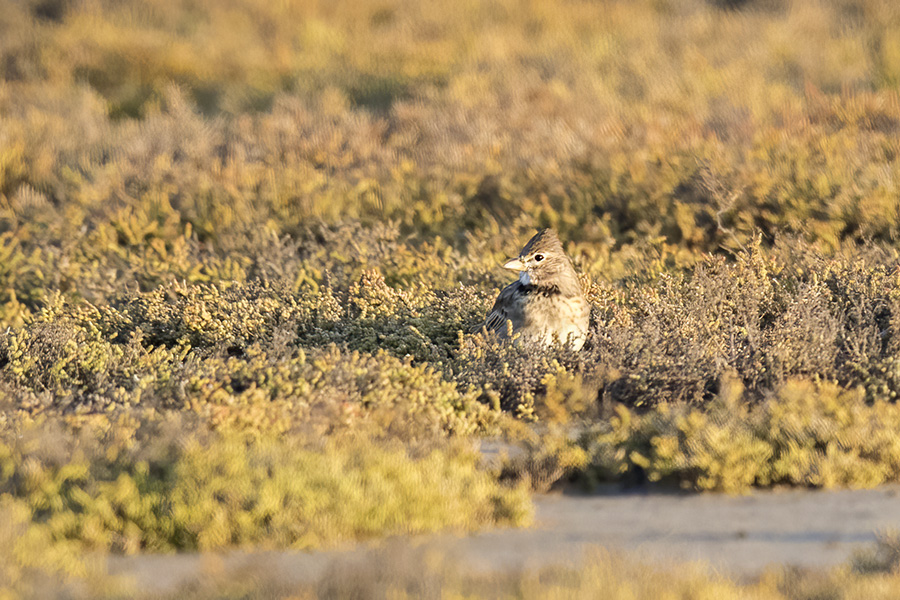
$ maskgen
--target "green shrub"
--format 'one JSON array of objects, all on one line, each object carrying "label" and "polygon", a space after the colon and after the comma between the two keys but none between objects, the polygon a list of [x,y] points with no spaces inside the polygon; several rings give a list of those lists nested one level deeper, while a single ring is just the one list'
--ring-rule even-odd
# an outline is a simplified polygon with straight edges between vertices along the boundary
[{"label": "green shrub", "polygon": [[178,425],[118,422],[107,435],[87,427],[77,438],[58,429],[26,427],[18,442],[7,441],[0,448],[0,494],[17,507],[26,506],[33,526],[54,543],[76,543],[80,549],[124,552],[194,550],[235,547],[310,548],[375,536],[443,530],[467,530],[487,525],[521,525],[531,518],[530,502],[524,488],[505,488],[479,467],[477,454],[455,446],[425,448],[413,453],[398,443],[381,440],[377,444],[363,436],[338,436],[317,446],[302,443],[299,439],[254,438],[228,433],[204,435]]},{"label": "green shrub", "polygon": [[670,480],[691,488],[741,492],[752,486],[787,484],[814,487],[871,487],[900,479],[900,447],[892,429],[900,423],[900,406],[880,400],[867,404],[861,389],[846,391],[832,384],[817,384],[801,380],[789,380],[769,399],[754,406],[745,403],[741,383],[732,380],[723,385],[723,392],[711,407],[701,409],[683,405],[663,405],[641,415],[621,406],[608,425],[599,425],[599,432],[586,435],[583,442],[590,456],[589,476],[618,479],[639,473],[651,481]]}]

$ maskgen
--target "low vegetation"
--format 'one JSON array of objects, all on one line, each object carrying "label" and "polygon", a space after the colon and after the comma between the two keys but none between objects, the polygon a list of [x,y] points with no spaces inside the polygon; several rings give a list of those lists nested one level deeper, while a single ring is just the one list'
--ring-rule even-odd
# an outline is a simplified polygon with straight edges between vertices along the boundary
[{"label": "low vegetation", "polygon": [[28,430],[0,445],[0,489],[10,502],[30,508],[33,520],[49,539],[78,542],[83,549],[133,553],[141,551],[205,550],[225,547],[312,548],[379,535],[433,531],[448,528],[462,531],[487,524],[518,525],[529,522],[531,506],[525,488],[505,489],[479,467],[476,453],[459,448],[418,447],[413,455],[401,444],[385,441],[375,444],[361,436],[332,437],[318,444],[301,444],[297,439],[257,438],[208,432],[205,436],[181,423],[137,424],[125,420],[102,432],[84,426],[75,437],[57,425]]},{"label": "low vegetation", "polygon": [[675,598],[693,600],[712,598],[728,600],[807,600],[811,598],[869,598],[877,600],[895,598],[900,588],[900,577],[897,573],[897,536],[887,535],[877,544],[860,552],[850,563],[827,570],[773,567],[756,577],[737,581],[699,564],[667,564],[649,565],[600,549],[586,549],[584,560],[572,565],[487,574],[466,567],[432,547],[426,549],[394,544],[352,559],[336,561],[327,572],[302,584],[272,577],[271,566],[263,563],[231,573],[213,559],[179,586],[166,591],[137,589],[129,579],[105,576],[93,565],[75,577],[78,586],[61,587],[61,582],[23,570],[17,572],[20,589],[49,598],[176,598],[219,599],[256,597],[277,598],[344,598],[348,597],[433,598],[562,598],[601,597],[642,600]]},{"label": "low vegetation", "polygon": [[[55,551],[171,551],[239,546],[310,547],[386,534],[528,522],[526,487],[542,490],[562,481],[668,482],[691,488],[741,492],[754,485],[869,486],[900,479],[897,396],[900,391],[900,194],[899,12],[890,0],[546,2],[284,2],[0,0],[0,518],[26,530],[22,543],[55,549],[32,566],[51,567]],[[509,277],[497,266],[540,227],[556,227],[575,261],[592,308],[591,339],[580,353],[503,343],[483,333],[470,334]],[[522,450],[489,468],[470,454],[483,438],[499,438]]]}]

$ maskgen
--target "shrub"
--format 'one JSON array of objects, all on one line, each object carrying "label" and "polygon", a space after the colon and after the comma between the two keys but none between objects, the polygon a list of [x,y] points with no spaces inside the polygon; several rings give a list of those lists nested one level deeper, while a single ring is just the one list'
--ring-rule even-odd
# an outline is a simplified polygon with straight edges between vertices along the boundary
[{"label": "shrub", "polygon": [[861,390],[845,391],[832,384],[817,384],[801,380],[788,380],[771,399],[750,407],[742,400],[743,388],[733,380],[723,386],[724,391],[710,409],[664,405],[641,415],[621,407],[607,425],[600,426],[598,433],[585,436],[584,443],[590,455],[594,477],[619,479],[640,473],[650,481],[670,480],[692,488],[740,492],[751,486],[785,484],[818,487],[870,487],[900,479],[900,448],[892,431],[900,416],[899,406],[881,400],[871,404],[865,401]]},{"label": "shrub", "polygon": [[54,543],[76,543],[80,549],[126,552],[190,550],[234,547],[309,548],[380,535],[453,529],[466,530],[489,524],[525,524],[530,518],[530,503],[524,488],[505,488],[478,466],[478,456],[458,446],[424,448],[413,454],[400,444],[382,440],[375,444],[364,436],[337,436],[318,445],[305,444],[298,438],[250,438],[232,433],[205,434],[171,421],[160,423],[117,422],[107,433],[88,426],[76,437],[58,428],[32,427],[19,431],[19,442],[4,441],[0,448],[2,475],[0,490],[11,512],[26,506],[32,524]]}]

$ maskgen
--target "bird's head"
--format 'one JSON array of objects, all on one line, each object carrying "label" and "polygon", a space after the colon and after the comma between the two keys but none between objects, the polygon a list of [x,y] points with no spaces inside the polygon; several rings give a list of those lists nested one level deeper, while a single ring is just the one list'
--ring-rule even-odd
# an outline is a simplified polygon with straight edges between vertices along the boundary
[{"label": "bird's head", "polygon": [[568,283],[568,278],[576,276],[571,262],[567,256],[556,233],[550,229],[544,229],[531,238],[527,244],[521,250],[518,257],[512,259],[505,263],[503,267],[519,272],[519,280],[526,285],[555,285],[559,287]]}]

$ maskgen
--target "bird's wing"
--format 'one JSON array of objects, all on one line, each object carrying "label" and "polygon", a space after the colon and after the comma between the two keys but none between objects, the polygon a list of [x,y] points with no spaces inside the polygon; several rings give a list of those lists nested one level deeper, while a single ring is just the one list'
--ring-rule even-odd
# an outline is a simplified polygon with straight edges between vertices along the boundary
[{"label": "bird's wing", "polygon": [[518,324],[521,320],[521,310],[522,284],[518,281],[509,285],[501,291],[493,307],[483,323],[476,330],[485,329],[495,331],[501,335],[506,334],[507,320],[512,320],[514,325]]}]

